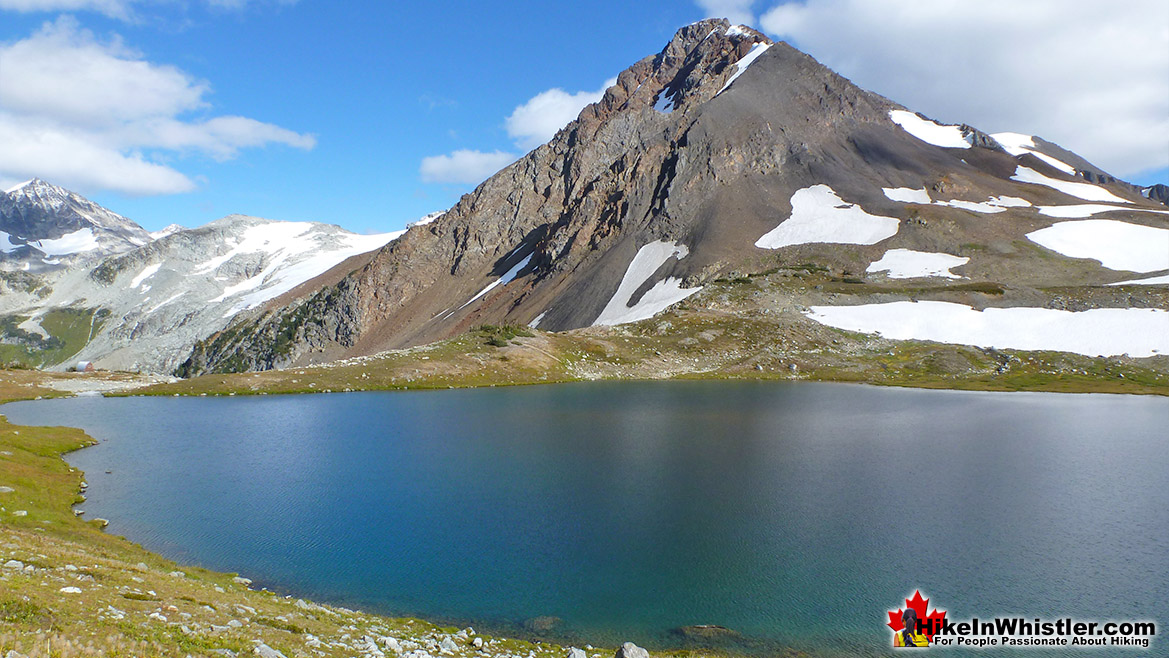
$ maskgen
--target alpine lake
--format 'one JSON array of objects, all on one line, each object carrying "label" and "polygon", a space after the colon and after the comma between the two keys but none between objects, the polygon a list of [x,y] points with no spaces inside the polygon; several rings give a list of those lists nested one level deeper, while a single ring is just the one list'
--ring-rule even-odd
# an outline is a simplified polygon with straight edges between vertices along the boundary
[{"label": "alpine lake", "polygon": [[[918,590],[952,619],[1007,617],[1169,621],[1169,399],[1151,396],[961,392],[811,383],[658,382],[575,384],[445,391],[202,398],[87,397],[6,404],[1,411],[15,424],[80,426],[100,442],[67,458],[88,475],[87,518],[108,517],[112,531],[180,562],[243,574],[274,591],[363,610],[474,625],[478,629],[599,645],[633,641],[654,650],[708,643],[730,652],[772,656],[792,648],[814,655],[887,655],[893,642],[888,617]],[[1133,650],[1068,648],[1020,651],[1020,655],[1137,655]],[[676,630],[698,624],[732,629],[701,640]],[[990,655],[950,649],[947,655]]]}]

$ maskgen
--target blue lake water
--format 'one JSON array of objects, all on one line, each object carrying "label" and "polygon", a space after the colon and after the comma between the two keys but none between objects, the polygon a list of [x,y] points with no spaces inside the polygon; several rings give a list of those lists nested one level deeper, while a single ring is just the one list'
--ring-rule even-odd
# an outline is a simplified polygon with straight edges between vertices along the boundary
[{"label": "blue lake water", "polygon": [[[677,642],[666,631],[687,624],[721,624],[762,642],[855,655],[885,655],[891,642],[886,615],[918,588],[953,619],[1002,615],[1169,621],[1169,399],[1137,396],[972,393],[801,383],[680,382],[676,383],[605,383],[455,391],[214,398],[83,398],[8,404],[0,410],[15,423],[78,425],[102,442],[68,457],[90,482],[87,516],[110,518],[109,529],[179,561],[244,574],[273,590],[373,611],[411,614],[504,629],[542,614],[563,619],[562,634],[596,644],[632,640],[660,648]],[[1040,655],[1086,655],[1045,649]]]}]

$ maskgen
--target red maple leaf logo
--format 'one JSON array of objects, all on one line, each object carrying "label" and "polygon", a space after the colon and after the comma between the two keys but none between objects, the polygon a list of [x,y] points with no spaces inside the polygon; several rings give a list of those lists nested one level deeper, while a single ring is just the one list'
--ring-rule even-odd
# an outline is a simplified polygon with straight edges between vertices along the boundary
[{"label": "red maple leaf logo", "polygon": [[[905,599],[906,606],[916,612],[918,620],[922,622],[922,633],[932,642],[936,631],[940,628],[945,619],[946,612],[935,609],[927,615],[926,612],[930,599],[924,599],[918,589],[912,599]],[[900,608],[896,611],[888,611],[889,620],[887,624],[895,633],[904,629],[904,623],[902,618],[905,608]]]}]

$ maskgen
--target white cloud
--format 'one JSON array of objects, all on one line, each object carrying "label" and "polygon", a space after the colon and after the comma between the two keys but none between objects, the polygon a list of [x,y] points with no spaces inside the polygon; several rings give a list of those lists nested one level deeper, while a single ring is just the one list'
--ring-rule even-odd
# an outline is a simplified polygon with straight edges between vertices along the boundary
[{"label": "white cloud", "polygon": [[447,155],[430,156],[423,158],[420,169],[422,181],[430,183],[478,184],[504,167],[516,161],[517,155],[501,151],[486,152],[462,149]]},{"label": "white cloud", "polygon": [[754,15],[751,9],[756,0],[696,0],[696,4],[706,12],[707,17],[716,18],[726,18],[734,25],[745,25],[752,26],[756,24]]},{"label": "white cloud", "polygon": [[1125,176],[1169,165],[1165,139],[1169,129],[1169,5],[1161,0],[1130,0],[1120,5],[1087,0],[808,0],[776,5],[759,18],[764,31],[788,40],[858,84],[941,121],[969,123],[987,132],[1011,131],[1037,135],[1070,149],[1114,174]]},{"label": "white cloud", "polygon": [[148,62],[116,38],[102,43],[70,17],[61,17],[24,40],[0,45],[0,178],[39,177],[84,190],[109,190],[132,194],[166,194],[194,189],[193,181],[171,166],[155,161],[160,152],[200,153],[221,161],[237,156],[240,150],[275,143],[303,149],[313,149],[316,138],[245,117],[233,116],[187,119],[183,115],[210,106],[203,98],[210,90],[208,83],[197,80],[175,67]]},{"label": "white cloud", "polygon": [[[606,81],[600,90],[569,93],[557,87],[540,93],[515,108],[505,121],[508,134],[520,150],[528,151],[548,141],[562,128],[576,118],[584,107],[601,99],[608,88],[617,82],[615,77]],[[448,154],[422,158],[420,171],[423,182],[439,183],[477,184],[519,158],[517,154],[498,150],[491,152],[463,149]]]},{"label": "white cloud", "polygon": [[522,150],[530,150],[548,141],[562,128],[577,117],[583,108],[600,100],[608,88],[616,83],[616,78],[610,78],[598,91],[584,91],[569,93],[559,88],[553,88],[540,93],[516,108],[506,120],[507,133]]}]

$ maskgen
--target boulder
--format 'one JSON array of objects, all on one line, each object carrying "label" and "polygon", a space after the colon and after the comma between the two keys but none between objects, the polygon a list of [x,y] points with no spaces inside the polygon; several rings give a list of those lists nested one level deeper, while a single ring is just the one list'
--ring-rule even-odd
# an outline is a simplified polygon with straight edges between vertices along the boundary
[{"label": "boulder", "polygon": [[615,652],[615,658],[649,658],[649,652],[645,649],[638,646],[631,642],[626,642]]}]

